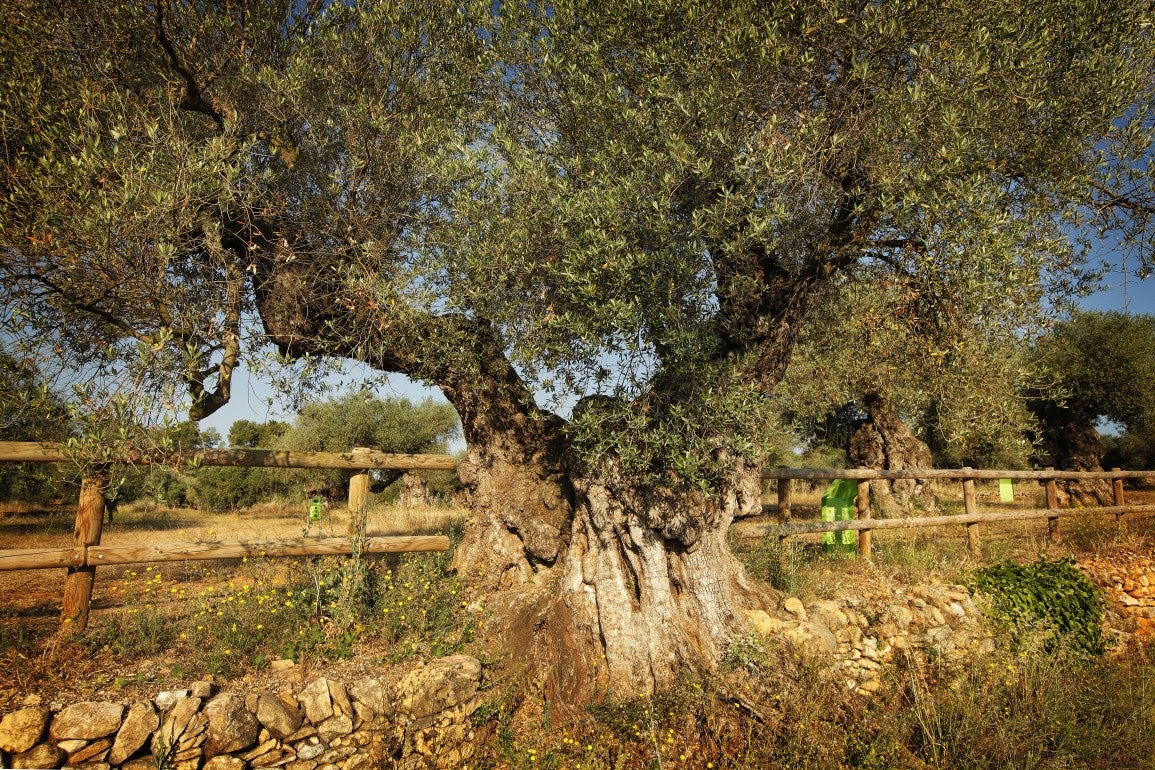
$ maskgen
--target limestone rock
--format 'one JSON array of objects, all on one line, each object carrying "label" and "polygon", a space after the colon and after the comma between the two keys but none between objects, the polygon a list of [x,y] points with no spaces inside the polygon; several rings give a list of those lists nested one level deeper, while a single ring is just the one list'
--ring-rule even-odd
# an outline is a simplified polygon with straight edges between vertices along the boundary
[{"label": "limestone rock", "polygon": [[812,603],[805,610],[804,614],[800,618],[804,620],[808,619],[813,622],[820,623],[832,631],[844,628],[851,623],[842,611],[839,602],[832,600],[820,600]]},{"label": "limestone rock", "polygon": [[126,761],[120,766],[120,770],[156,770],[156,761],[154,757],[150,756],[141,756]]},{"label": "limestone rock", "polygon": [[397,687],[399,710],[415,720],[430,716],[463,703],[475,695],[480,684],[481,666],[477,659],[467,655],[455,655],[437,660],[424,667],[410,672],[399,681]]},{"label": "limestone rock", "polygon": [[308,720],[315,725],[319,725],[333,715],[333,705],[330,694],[330,686],[327,678],[321,677],[313,681],[300,691],[299,698],[302,707]]},{"label": "limestone rock", "polygon": [[91,744],[90,741],[85,739],[67,739],[69,740],[57,741],[56,745],[70,755]]},{"label": "limestone rock", "polygon": [[327,746],[320,742],[319,738],[314,737],[296,746],[296,754],[299,759],[304,760],[315,760],[327,751]]},{"label": "limestone rock", "polygon": [[365,705],[379,715],[390,715],[393,710],[387,687],[379,679],[366,678],[354,682],[349,688],[349,693],[355,701]]},{"label": "limestone rock", "polygon": [[283,739],[283,743],[294,743],[316,735],[318,730],[310,724],[306,723],[287,738]]},{"label": "limestone rock", "polygon": [[323,741],[330,743],[335,739],[352,733],[353,729],[353,725],[351,719],[347,716],[333,716],[316,726],[318,734]]},{"label": "limestone rock", "polygon": [[68,765],[77,765],[91,761],[100,761],[109,751],[113,743],[112,739],[104,738],[95,741],[73,752],[68,752]]},{"label": "limestone rock", "polygon": [[158,694],[155,699],[156,706],[163,711],[167,711],[175,705],[177,701],[190,696],[190,689],[181,690],[163,691]]},{"label": "limestone rock", "polygon": [[815,659],[832,658],[838,650],[838,643],[834,636],[826,627],[816,623],[800,622],[796,626],[786,629],[783,633],[784,638],[795,654],[804,659]]},{"label": "limestone rock", "polygon": [[257,697],[256,715],[261,725],[267,728],[271,734],[280,739],[286,738],[294,733],[302,725],[303,717],[299,710],[290,706],[277,696],[270,693],[263,693]]},{"label": "limestone rock", "polygon": [[100,738],[113,734],[120,728],[125,706],[117,703],[87,701],[71,705],[62,710],[52,721],[49,731],[50,736],[55,740],[74,739],[91,739]]},{"label": "limestone rock", "polygon": [[19,754],[27,751],[37,744],[50,720],[51,712],[45,708],[33,706],[20,709],[4,716],[0,721],[0,751],[13,754]]},{"label": "limestone rock", "polygon": [[298,759],[298,760],[291,761],[284,766],[286,770],[315,770],[319,764],[315,761]]},{"label": "limestone rock", "polygon": [[762,636],[769,638],[777,636],[785,625],[784,621],[773,617],[763,610],[746,610],[745,613],[755,631]]},{"label": "limestone rock", "polygon": [[807,620],[807,612],[802,602],[796,597],[788,597],[783,604],[783,609],[800,620]]},{"label": "limestone rock", "polygon": [[190,696],[195,698],[206,699],[211,697],[215,688],[212,683],[208,681],[198,681],[193,684],[190,689]]},{"label": "limestone rock", "polygon": [[253,759],[267,754],[273,751],[277,750],[278,740],[271,738],[268,740],[264,741],[258,746],[245,754],[241,755],[241,759],[247,762]]},{"label": "limestone rock", "polygon": [[202,770],[245,770],[246,764],[244,761],[237,757],[226,755],[220,755],[210,758],[204,765]]},{"label": "limestone rock", "polygon": [[178,700],[164,719],[160,728],[153,736],[153,753],[164,752],[170,757],[200,745],[204,742],[208,719],[199,712],[202,699],[189,697]]},{"label": "limestone rock", "polygon": [[355,714],[346,689],[342,683],[334,680],[329,680],[329,690],[331,699],[335,713],[350,717]]},{"label": "limestone rock", "polygon": [[344,770],[372,770],[378,765],[370,755],[366,754],[355,754],[348,760],[344,766]]},{"label": "limestone rock", "polygon": [[287,755],[279,748],[271,751],[263,755],[253,758],[249,763],[254,767],[271,767],[279,764],[283,764],[282,760],[288,761],[292,761],[293,755]]},{"label": "limestone rock", "polygon": [[203,713],[208,720],[204,748],[204,755],[210,758],[222,754],[244,751],[256,743],[260,727],[257,717],[247,709],[243,698],[232,694],[225,693],[213,698],[205,707]]},{"label": "limestone rock", "polygon": [[144,746],[150,735],[160,727],[159,717],[151,702],[139,702],[131,706],[117,734],[108,758],[109,764],[120,765]]},{"label": "limestone rock", "polygon": [[11,768],[26,768],[40,770],[62,767],[66,759],[66,753],[51,743],[43,743],[25,752],[13,755],[11,762]]}]

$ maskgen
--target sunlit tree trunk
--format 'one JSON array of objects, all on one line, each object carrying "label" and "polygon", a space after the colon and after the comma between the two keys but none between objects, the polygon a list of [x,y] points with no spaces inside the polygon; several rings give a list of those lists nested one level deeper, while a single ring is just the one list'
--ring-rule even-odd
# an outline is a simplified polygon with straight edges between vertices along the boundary
[{"label": "sunlit tree trunk", "polygon": [[[913,434],[877,394],[870,394],[865,399],[868,417],[849,439],[849,457],[854,466],[880,470],[928,469],[934,466],[930,448]],[[937,510],[937,499],[928,481],[916,479],[897,479],[871,484],[874,501],[883,516],[893,517],[907,514],[913,510],[930,513]]]}]

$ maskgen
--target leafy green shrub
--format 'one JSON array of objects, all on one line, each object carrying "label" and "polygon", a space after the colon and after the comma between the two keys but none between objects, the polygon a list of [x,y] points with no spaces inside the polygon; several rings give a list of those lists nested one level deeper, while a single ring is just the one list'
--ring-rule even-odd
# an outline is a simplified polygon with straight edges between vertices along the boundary
[{"label": "leafy green shrub", "polygon": [[1101,628],[1103,612],[1098,589],[1089,578],[1077,569],[1069,556],[1051,561],[1043,557],[1031,564],[1023,565],[1008,560],[974,572],[972,587],[988,595],[991,600],[991,610],[996,621],[1009,629],[1012,644],[1020,645],[1027,641],[1029,634],[1039,634],[1043,650],[1049,652],[1064,644],[1075,652],[1090,655],[1100,655],[1105,650]]}]

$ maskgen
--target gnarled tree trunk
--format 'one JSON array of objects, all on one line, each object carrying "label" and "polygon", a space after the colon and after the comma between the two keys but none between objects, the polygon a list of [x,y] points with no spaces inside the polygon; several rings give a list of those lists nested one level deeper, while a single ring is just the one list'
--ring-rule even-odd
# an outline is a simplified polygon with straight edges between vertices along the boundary
[{"label": "gnarled tree trunk", "polygon": [[761,506],[757,473],[735,475],[730,493],[719,503],[698,494],[640,488],[605,467],[596,477],[568,474],[560,485],[522,465],[496,464],[481,470],[470,461],[463,477],[471,493],[472,517],[454,564],[469,581],[484,586],[486,604],[494,613],[494,640],[512,653],[530,679],[539,683],[546,698],[557,705],[572,705],[605,692],[644,694],[671,685],[688,671],[709,671],[722,659],[730,638],[746,628],[742,609],[772,607],[772,592],[751,582],[729,548],[727,533],[732,518]]},{"label": "gnarled tree trunk", "polygon": [[[760,507],[759,476],[755,468],[736,472],[720,501],[695,493],[647,488],[617,473],[614,462],[605,462],[596,471],[582,470],[566,447],[562,422],[501,420],[504,431],[495,431],[491,411],[476,421],[466,407],[463,419],[473,440],[460,470],[471,514],[463,540],[456,551],[454,565],[493,614],[491,641],[513,654],[513,661],[558,706],[574,705],[600,693],[648,693],[674,683],[680,672],[711,669],[721,660],[730,637],[746,628],[743,607],[770,608],[773,593],[750,582],[728,546],[727,531],[734,516],[748,515]],[[508,433],[510,424],[528,428],[522,433]]]},{"label": "gnarled tree trunk", "polygon": [[[933,467],[933,459],[929,447],[914,435],[878,394],[870,394],[864,398],[868,418],[849,438],[849,456],[852,464],[859,467],[881,470],[929,469]],[[920,479],[898,479],[886,481],[876,480],[870,484],[875,504],[883,517],[899,517],[915,510],[929,514],[938,511],[937,499],[928,481]]]},{"label": "gnarled tree trunk", "polygon": [[[1037,403],[1032,407],[1039,416],[1043,427],[1037,462],[1041,465],[1074,471],[1103,471],[1100,463],[1105,450],[1102,440],[1090,419],[1078,417],[1069,409],[1050,402]],[[1061,506],[1068,506],[1073,503],[1084,506],[1113,506],[1113,495],[1110,483],[1104,480],[1071,481],[1061,480],[1057,482],[1058,502]]]}]

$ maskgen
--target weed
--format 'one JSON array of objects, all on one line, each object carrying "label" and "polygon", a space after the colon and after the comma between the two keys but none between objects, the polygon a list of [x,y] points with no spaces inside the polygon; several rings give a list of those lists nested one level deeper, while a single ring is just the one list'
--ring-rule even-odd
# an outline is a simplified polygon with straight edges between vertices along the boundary
[{"label": "weed", "polygon": [[1008,561],[975,571],[972,578],[972,586],[990,597],[991,618],[1007,633],[1003,636],[1015,646],[1040,640],[1045,651],[1050,652],[1062,645],[1080,654],[1099,655],[1105,650],[1101,628],[1103,613],[1100,591],[1087,576],[1076,568],[1071,557],[1051,561],[1043,557],[1031,564],[1023,565]]},{"label": "weed", "polygon": [[914,665],[906,665],[898,702],[890,704],[897,714],[911,714],[910,748],[933,768],[996,768],[1149,767],[1155,740],[1144,725],[1155,706],[1155,670],[1147,652],[1136,652],[1108,661],[1088,659],[1063,646],[1046,653],[1040,641],[1028,653],[1003,650],[954,678]]}]

